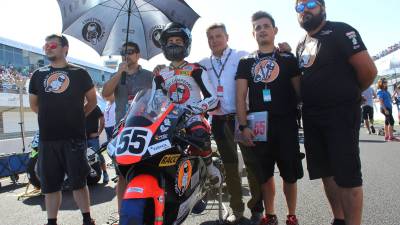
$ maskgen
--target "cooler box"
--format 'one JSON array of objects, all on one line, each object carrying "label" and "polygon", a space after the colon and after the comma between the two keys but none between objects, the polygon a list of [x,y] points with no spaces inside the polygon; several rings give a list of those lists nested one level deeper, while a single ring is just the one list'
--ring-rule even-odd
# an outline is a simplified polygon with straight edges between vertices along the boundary
[{"label": "cooler box", "polygon": [[20,153],[4,154],[0,154],[0,178],[15,175],[26,172],[27,164],[29,160],[29,156],[30,152],[26,153]]}]

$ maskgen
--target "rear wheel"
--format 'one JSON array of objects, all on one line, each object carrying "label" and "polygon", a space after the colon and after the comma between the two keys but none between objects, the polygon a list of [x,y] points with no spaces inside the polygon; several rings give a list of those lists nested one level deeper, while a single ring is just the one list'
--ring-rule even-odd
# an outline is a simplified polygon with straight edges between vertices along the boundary
[{"label": "rear wheel", "polygon": [[87,178],[87,183],[88,185],[92,185],[96,184],[100,181],[102,172],[101,170],[100,163],[98,160],[97,162],[90,166],[91,168],[91,170]]},{"label": "rear wheel", "polygon": [[27,166],[27,173],[28,179],[31,184],[38,189],[40,189],[40,181],[39,177],[37,173],[37,167],[38,155],[35,156],[30,158],[29,159]]},{"label": "rear wheel", "polygon": [[120,218],[119,225],[144,225],[144,218],[146,203],[146,199],[123,199],[122,204],[121,202]]}]

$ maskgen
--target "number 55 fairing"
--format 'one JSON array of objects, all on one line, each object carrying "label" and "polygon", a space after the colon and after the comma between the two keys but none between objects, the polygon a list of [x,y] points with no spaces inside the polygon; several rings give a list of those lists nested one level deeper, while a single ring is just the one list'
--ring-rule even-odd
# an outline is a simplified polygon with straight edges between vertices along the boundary
[{"label": "number 55 fairing", "polygon": [[186,132],[185,127],[186,120],[192,115],[183,107],[172,103],[166,95],[160,90],[155,91],[145,90],[137,94],[126,117],[124,125],[120,126],[118,133],[108,145],[108,151],[110,155],[114,156],[122,174],[126,178],[128,183],[121,206],[120,219],[120,225],[133,225],[152,224],[156,225],[169,224],[179,224],[183,222],[197,203],[201,201],[207,191],[207,178],[206,167],[202,157],[190,155],[187,150],[187,145],[198,146],[204,141]]}]

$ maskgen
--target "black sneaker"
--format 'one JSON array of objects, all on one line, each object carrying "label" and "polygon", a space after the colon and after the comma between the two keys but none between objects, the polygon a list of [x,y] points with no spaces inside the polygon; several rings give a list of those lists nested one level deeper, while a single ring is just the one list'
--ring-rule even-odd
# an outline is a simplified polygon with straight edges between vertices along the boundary
[{"label": "black sneaker", "polygon": [[373,125],[371,125],[370,128],[373,134],[377,133],[376,132],[376,131]]},{"label": "black sneaker", "polygon": [[334,219],[333,219],[331,223],[331,225],[345,225],[345,221],[344,220]]},{"label": "black sneaker", "polygon": [[226,218],[225,223],[228,224],[237,224],[244,218],[243,216],[243,212],[234,212]]},{"label": "black sneaker", "polygon": [[85,224],[85,223],[82,225],[96,225],[94,220],[92,219],[90,223],[86,224],[88,223]]},{"label": "black sneaker", "polygon": [[252,212],[252,214],[250,220],[250,225],[259,225],[261,220],[263,216],[263,213],[257,212]]}]

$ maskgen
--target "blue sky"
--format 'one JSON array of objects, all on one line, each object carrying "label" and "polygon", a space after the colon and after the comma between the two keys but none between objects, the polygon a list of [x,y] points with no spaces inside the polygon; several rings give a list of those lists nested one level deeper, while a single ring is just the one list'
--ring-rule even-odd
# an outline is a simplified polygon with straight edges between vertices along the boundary
[{"label": "blue sky", "polygon": [[[294,48],[300,38],[304,35],[304,31],[299,27],[294,9],[294,0],[247,0],[243,1],[231,0],[187,0],[188,3],[201,17],[194,26],[192,51],[189,60],[197,61],[210,55],[205,33],[206,27],[214,22],[222,22],[226,24],[230,35],[229,45],[234,48],[252,51],[256,49],[256,44],[252,36],[250,18],[253,13],[259,10],[263,10],[272,14],[279,29],[275,42],[287,41]],[[400,0],[326,0],[327,14],[328,20],[345,22],[356,28],[360,33],[371,55],[377,54],[381,50],[400,41],[399,16]],[[41,47],[45,36],[51,33],[61,32],[62,24],[61,16],[56,0],[0,0],[0,36],[35,46]],[[70,55],[76,58],[102,65],[102,60],[95,51],[71,37],[70,42]],[[165,63],[163,56],[159,55],[148,62],[143,59],[141,63],[150,70],[155,64]]]}]

